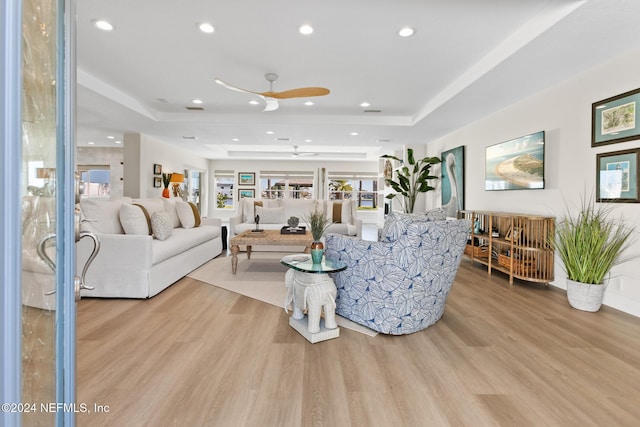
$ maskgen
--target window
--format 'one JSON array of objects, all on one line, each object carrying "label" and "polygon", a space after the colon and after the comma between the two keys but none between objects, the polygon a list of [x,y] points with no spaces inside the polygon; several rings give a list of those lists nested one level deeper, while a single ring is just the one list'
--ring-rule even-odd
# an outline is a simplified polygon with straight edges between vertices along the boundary
[{"label": "window", "polygon": [[314,176],[313,172],[300,171],[292,172],[266,171],[260,171],[260,197],[274,199],[283,198],[314,199]]},{"label": "window", "polygon": [[216,209],[234,209],[234,201],[233,192],[235,180],[235,175],[234,171],[219,170],[215,172],[215,183],[216,205]]},{"label": "window", "polygon": [[377,176],[374,174],[361,173],[357,174],[335,172],[337,173],[329,173],[328,180],[329,200],[339,200],[352,199],[357,202],[357,208],[361,210],[370,210],[377,209],[378,205],[377,195],[378,193],[378,185]]},{"label": "window", "polygon": [[110,197],[110,167],[107,165],[78,165],[78,170],[80,173],[80,179],[81,183],[80,188],[80,197]]}]

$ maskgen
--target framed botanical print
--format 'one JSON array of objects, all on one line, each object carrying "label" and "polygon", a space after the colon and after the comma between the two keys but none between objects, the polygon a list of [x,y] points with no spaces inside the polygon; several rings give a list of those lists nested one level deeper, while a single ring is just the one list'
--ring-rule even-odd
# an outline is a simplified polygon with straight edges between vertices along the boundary
[{"label": "framed botanical print", "polygon": [[640,103],[640,89],[636,89],[619,95],[596,102],[592,104],[592,137],[591,146],[593,147],[627,141],[636,139],[640,139],[640,116],[638,110]]}]

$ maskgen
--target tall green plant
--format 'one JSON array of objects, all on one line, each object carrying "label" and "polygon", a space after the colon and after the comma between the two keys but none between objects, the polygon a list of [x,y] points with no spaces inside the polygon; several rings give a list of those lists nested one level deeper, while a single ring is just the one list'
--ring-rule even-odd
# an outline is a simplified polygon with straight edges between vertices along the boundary
[{"label": "tall green plant", "polygon": [[634,227],[626,227],[622,219],[609,219],[610,208],[596,207],[592,199],[587,200],[583,196],[580,209],[576,216],[572,216],[567,208],[566,217],[558,224],[555,235],[552,239],[566,272],[568,279],[578,282],[590,284],[603,284],[605,277],[613,267],[628,260],[622,256],[633,240],[632,235],[635,229]]},{"label": "tall green plant", "polygon": [[[439,177],[430,175],[430,170],[432,165],[441,163],[440,157],[425,157],[416,161],[414,157],[413,149],[407,148],[407,165],[403,165],[400,169],[396,170],[397,182],[389,178],[385,179],[386,184],[392,187],[396,194],[387,194],[386,199],[392,199],[399,194],[403,197],[403,206],[405,213],[413,213],[416,199],[419,193],[425,193],[434,189],[427,181],[437,179]],[[402,164],[405,162],[393,155],[383,155],[381,158],[396,160]]]},{"label": "tall green plant", "polygon": [[311,234],[314,241],[320,241],[323,235],[326,230],[332,223],[329,219],[325,217],[323,213],[318,211],[314,211],[314,212],[308,215],[303,216],[303,221],[307,223],[310,229]]}]

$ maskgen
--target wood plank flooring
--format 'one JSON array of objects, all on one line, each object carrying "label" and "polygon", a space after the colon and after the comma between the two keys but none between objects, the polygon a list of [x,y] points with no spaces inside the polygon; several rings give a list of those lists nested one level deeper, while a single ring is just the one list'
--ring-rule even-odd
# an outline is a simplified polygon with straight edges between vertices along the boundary
[{"label": "wood plank flooring", "polygon": [[636,426],[640,421],[640,319],[603,306],[599,313],[586,313],[569,308],[564,291],[537,284],[519,283],[510,287],[505,275],[488,276],[485,269],[464,259],[441,320],[424,331],[401,337],[385,336],[370,337],[342,328],[339,338],[313,345],[288,326],[288,316],[283,310],[186,277],[150,300],[83,299],[78,306],[77,401],[108,406],[107,413],[78,414],[78,426]]}]

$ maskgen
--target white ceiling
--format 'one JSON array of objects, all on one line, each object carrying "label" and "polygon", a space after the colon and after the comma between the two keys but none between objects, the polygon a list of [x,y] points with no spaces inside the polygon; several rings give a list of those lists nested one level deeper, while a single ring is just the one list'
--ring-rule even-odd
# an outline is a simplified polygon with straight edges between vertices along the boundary
[{"label": "white ceiling", "polygon": [[[313,159],[371,159],[402,145],[424,144],[625,51],[640,46],[640,1],[636,0],[348,0],[234,0],[222,1],[200,0],[78,0],[77,9],[78,146],[117,146],[109,135],[120,141],[125,132],[143,133],[210,158],[289,158],[294,145],[302,152],[319,152]],[[282,100],[277,111],[263,112],[264,102],[257,97],[223,88],[214,83],[215,76],[233,85],[259,92],[270,89],[263,75],[270,72],[280,76],[273,89],[277,91],[309,86],[329,87],[331,94],[322,97]],[[116,27],[111,33],[98,30],[91,21],[105,18]],[[396,33],[405,25],[417,29],[414,37],[400,38]],[[200,33],[196,24],[207,21],[216,28],[213,34]],[[297,31],[301,24],[312,24],[315,33],[305,37]],[[203,100],[202,111],[187,111],[195,98]],[[379,112],[364,112],[360,104],[366,101]],[[311,108],[302,104],[308,99],[316,102]],[[260,100],[261,105],[249,105],[251,99]]]}]

